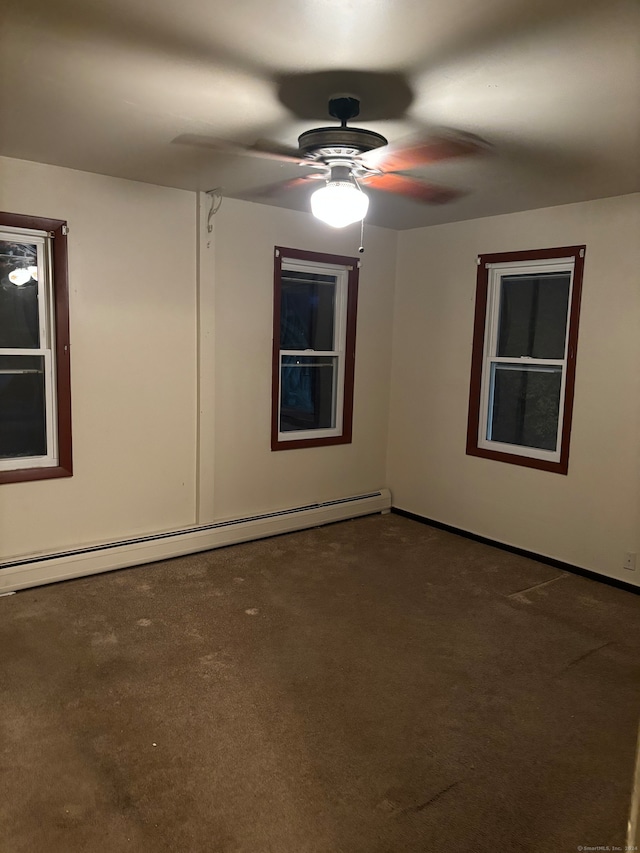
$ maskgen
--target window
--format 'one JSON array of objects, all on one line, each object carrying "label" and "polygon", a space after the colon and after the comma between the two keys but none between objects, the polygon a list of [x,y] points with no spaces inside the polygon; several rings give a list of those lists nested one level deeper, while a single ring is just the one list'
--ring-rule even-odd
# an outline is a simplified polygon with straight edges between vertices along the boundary
[{"label": "window", "polygon": [[66,222],[13,214],[0,213],[0,483],[70,476],[72,472],[71,457],[71,413],[69,357]]},{"label": "window", "polygon": [[277,450],[347,443],[351,443],[358,273],[359,259],[275,247],[274,323],[272,394],[272,450]]},{"label": "window", "polygon": [[467,454],[567,474],[575,372],[579,309],[585,246],[483,255],[479,256],[467,444]]}]

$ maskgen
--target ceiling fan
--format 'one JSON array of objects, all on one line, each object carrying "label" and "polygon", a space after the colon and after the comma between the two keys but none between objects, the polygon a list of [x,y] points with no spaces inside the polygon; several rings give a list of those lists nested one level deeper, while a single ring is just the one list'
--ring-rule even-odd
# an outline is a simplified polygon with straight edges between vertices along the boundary
[{"label": "ceiling fan", "polygon": [[381,134],[366,129],[347,126],[348,121],[358,116],[361,104],[357,98],[344,96],[329,99],[329,114],[340,121],[340,126],[315,128],[300,134],[297,149],[262,140],[247,146],[189,136],[182,136],[179,141],[211,147],[217,150],[290,162],[311,168],[313,172],[267,189],[272,192],[293,188],[324,179],[325,184],[311,195],[312,214],[334,227],[342,227],[365,218],[369,201],[361,186],[395,194],[425,203],[441,204],[463,195],[461,191],[434,185],[402,173],[420,166],[460,156],[476,154],[487,149],[486,143],[471,135],[431,137],[393,145]]}]

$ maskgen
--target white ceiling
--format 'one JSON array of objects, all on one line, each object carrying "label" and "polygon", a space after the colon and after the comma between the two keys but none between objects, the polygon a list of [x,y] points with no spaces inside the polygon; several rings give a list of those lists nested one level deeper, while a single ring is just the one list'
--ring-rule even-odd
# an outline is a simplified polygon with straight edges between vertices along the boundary
[{"label": "white ceiling", "polygon": [[[262,137],[294,146],[301,131],[333,123],[324,110],[330,94],[354,94],[363,97],[359,124],[395,140],[419,133],[450,129],[477,134],[491,145],[491,153],[421,168],[413,174],[428,181],[466,190],[466,196],[445,206],[430,206],[372,191],[369,222],[400,229],[627,193],[640,189],[640,4],[632,0],[262,0],[5,0],[0,50],[0,154],[192,190],[222,187],[226,195],[266,201],[251,190],[305,173],[296,165],[219,153],[173,141],[187,133],[251,143]],[[308,188],[271,197],[268,203],[308,210]]]}]

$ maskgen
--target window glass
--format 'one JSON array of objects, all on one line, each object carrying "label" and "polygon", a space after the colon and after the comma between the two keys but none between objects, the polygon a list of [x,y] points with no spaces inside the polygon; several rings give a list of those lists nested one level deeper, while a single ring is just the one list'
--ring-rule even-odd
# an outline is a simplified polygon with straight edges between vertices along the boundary
[{"label": "window glass", "polygon": [[336,294],[336,277],[309,272],[283,271],[282,276],[281,295],[280,345],[282,349],[297,350],[309,349],[330,351],[334,349],[335,304]]},{"label": "window glass", "polygon": [[492,367],[492,402],[487,433],[487,439],[504,443],[552,451],[556,451],[562,376],[562,367],[526,367],[495,363]]},{"label": "window glass", "polygon": [[67,223],[63,220],[1,212],[0,217],[0,484],[72,476],[69,317],[67,269]]},{"label": "window glass", "polygon": [[337,357],[312,357],[283,355],[281,370],[281,392],[280,431],[330,429],[335,427],[335,404]]},{"label": "window glass", "polygon": [[38,286],[37,245],[0,240],[0,348],[38,348],[40,344],[38,301]]},{"label": "window glass", "polygon": [[586,246],[565,246],[553,248],[494,253],[478,256],[476,300],[467,433],[467,454],[567,475],[575,382],[579,311]]},{"label": "window glass", "polygon": [[502,276],[500,287],[500,308],[497,355],[501,357],[529,357],[545,359],[560,359],[564,357],[568,305],[570,288],[570,272]]},{"label": "window glass", "polygon": [[352,439],[356,317],[359,261],[355,258],[275,246],[274,251],[274,293],[272,379],[271,449],[278,450],[350,443]]},{"label": "window glass", "polygon": [[45,390],[45,360],[43,356],[0,356],[0,458],[13,458],[45,455],[47,451],[46,421],[45,414],[46,399]]}]

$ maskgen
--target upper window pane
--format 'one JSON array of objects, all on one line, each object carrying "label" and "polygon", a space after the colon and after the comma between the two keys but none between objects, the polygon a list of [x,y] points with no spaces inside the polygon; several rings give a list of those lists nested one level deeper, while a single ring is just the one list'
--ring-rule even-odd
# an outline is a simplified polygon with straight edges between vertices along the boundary
[{"label": "upper window pane", "polygon": [[315,273],[283,270],[282,274],[281,297],[280,340],[281,350],[305,350],[330,351],[334,349],[335,326],[335,307],[337,280],[335,276]]},{"label": "upper window pane", "polygon": [[38,299],[38,286],[37,245],[0,240],[0,348],[39,348],[40,342]]},{"label": "upper window pane", "polygon": [[500,288],[500,310],[497,351],[496,355],[500,357],[518,358],[524,356],[545,359],[564,359],[570,283],[570,271],[558,273],[545,273],[502,276]]}]

